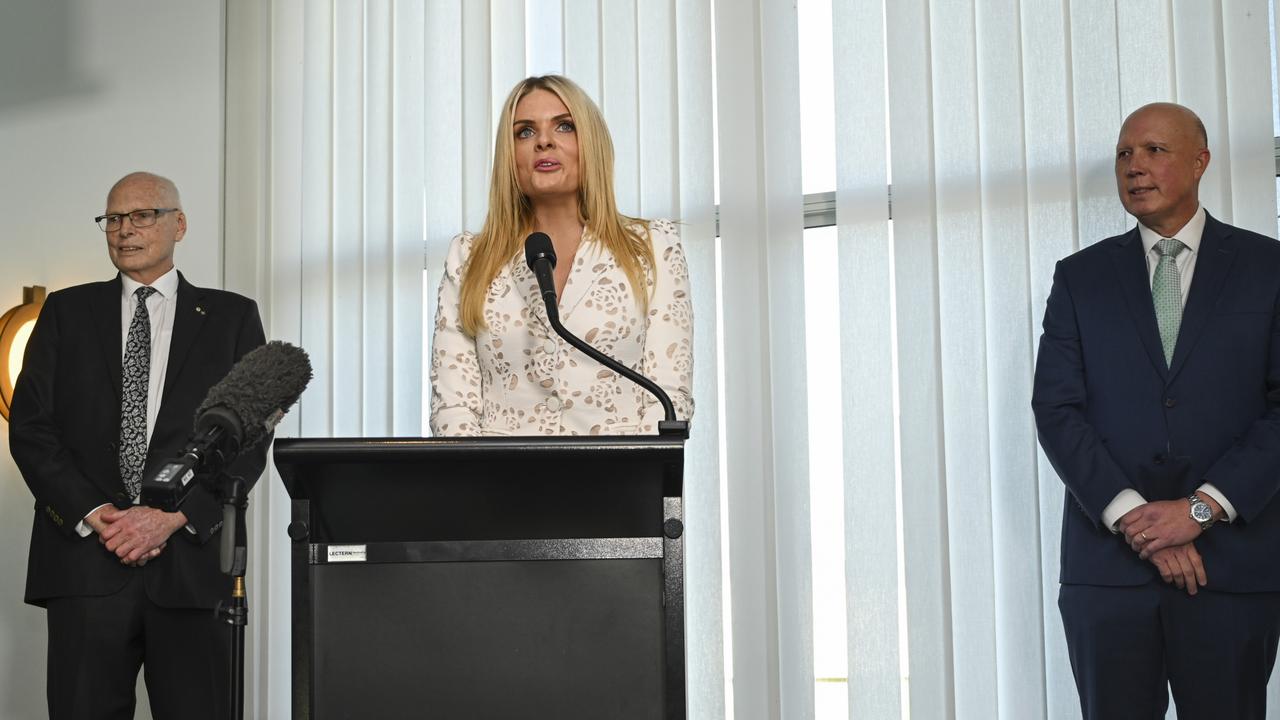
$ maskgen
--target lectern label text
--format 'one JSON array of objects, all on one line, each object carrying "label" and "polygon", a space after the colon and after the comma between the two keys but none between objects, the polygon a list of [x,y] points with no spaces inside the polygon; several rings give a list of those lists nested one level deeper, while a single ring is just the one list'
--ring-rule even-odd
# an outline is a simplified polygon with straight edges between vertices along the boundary
[{"label": "lectern label text", "polygon": [[327,558],[329,563],[340,562],[366,562],[366,545],[329,545],[327,548]]}]

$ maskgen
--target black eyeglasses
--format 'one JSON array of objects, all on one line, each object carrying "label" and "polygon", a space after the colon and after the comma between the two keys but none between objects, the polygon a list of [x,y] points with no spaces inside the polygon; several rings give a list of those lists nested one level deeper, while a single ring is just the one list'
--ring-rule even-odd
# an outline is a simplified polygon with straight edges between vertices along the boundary
[{"label": "black eyeglasses", "polygon": [[154,225],[163,213],[178,211],[180,208],[153,208],[151,209],[140,209],[124,214],[107,214],[96,217],[95,221],[103,231],[111,231],[121,228],[124,218],[128,217],[133,227],[142,228]]}]

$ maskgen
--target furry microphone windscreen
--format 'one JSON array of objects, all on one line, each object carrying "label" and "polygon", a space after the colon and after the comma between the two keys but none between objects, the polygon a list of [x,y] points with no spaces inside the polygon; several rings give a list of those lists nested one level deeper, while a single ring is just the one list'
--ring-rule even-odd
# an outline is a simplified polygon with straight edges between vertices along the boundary
[{"label": "furry microphone windscreen", "polygon": [[271,341],[251,351],[242,357],[221,381],[211,388],[196,413],[196,428],[215,420],[205,419],[206,413],[213,410],[212,416],[225,415],[227,411],[239,421],[239,430],[244,434],[239,438],[242,451],[260,443],[298,399],[312,378],[312,370],[307,353],[300,348],[281,341]]}]

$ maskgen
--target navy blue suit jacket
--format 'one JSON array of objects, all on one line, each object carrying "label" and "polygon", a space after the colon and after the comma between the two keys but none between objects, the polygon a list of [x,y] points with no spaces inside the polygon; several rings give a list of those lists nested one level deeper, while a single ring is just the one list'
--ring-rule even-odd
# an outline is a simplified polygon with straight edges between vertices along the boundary
[{"label": "navy blue suit jacket", "polygon": [[[219,570],[219,542],[208,542],[221,528],[221,506],[203,487],[191,491],[182,508],[196,534],[180,529],[172,535],[164,552],[141,568],[126,567],[99,544],[96,534],[81,539],[74,527],[90,510],[104,503],[128,505],[118,466],[122,353],[121,280],[117,279],[68,288],[49,294],[28,344],[22,373],[15,387],[10,424],[10,449],[36,500],[25,597],[28,602],[41,605],[51,597],[110,595],[124,586],[133,573],[142,573],[149,598],[165,607],[213,607],[230,592],[230,579]],[[149,475],[184,446],[192,431],[195,411],[212,385],[216,384],[245,353],[265,342],[256,303],[235,293],[192,286],[181,274],[165,383],[144,473]],[[255,482],[265,466],[266,444],[237,458],[228,471]]]},{"label": "navy blue suit jacket", "polygon": [[1158,576],[1151,562],[1140,560],[1122,539],[1102,526],[1101,513],[1123,488],[1133,488],[1149,501],[1184,498],[1207,480],[1221,490],[1240,515],[1233,524],[1217,524],[1194,542],[1205,562],[1209,589],[1233,592],[1280,591],[1280,503],[1271,501],[1280,487],[1280,242],[1207,218],[1172,362],[1166,368],[1151,297],[1149,276],[1138,228],[1088,247],[1058,263],[1046,309],[1034,380],[1033,405],[1040,443],[1067,489],[1063,523],[1060,582],[1120,586],[1145,584]]}]

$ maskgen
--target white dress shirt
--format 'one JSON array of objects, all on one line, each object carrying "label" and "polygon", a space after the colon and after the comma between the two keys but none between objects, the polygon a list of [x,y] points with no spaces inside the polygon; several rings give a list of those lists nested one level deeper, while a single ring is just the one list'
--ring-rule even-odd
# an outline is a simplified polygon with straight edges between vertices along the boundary
[{"label": "white dress shirt", "polygon": [[[147,439],[149,444],[158,413],[165,381],[175,315],[179,280],[176,268],[172,268],[150,285],[156,292],[145,301],[150,321],[151,356],[147,400]],[[121,314],[121,352],[122,362],[126,351],[129,329],[133,319],[137,302],[134,293],[143,285],[121,273],[122,291],[120,300]],[[82,520],[75,528],[82,537],[86,537],[93,532],[92,528]],[[92,509],[89,515],[108,504]]]},{"label": "white dress shirt", "polygon": [[[1188,296],[1206,220],[1206,212],[1200,206],[1191,219],[1172,237],[1182,242],[1188,248],[1176,256],[1175,261],[1180,274],[1181,296],[1184,308]],[[1135,490],[1128,488],[1119,493],[1103,511],[1102,518],[1105,526],[1116,532],[1119,520],[1130,511],[1146,503],[1145,498]],[[1139,222],[1138,228],[1143,246],[1150,282],[1154,282],[1154,275],[1160,259],[1156,246],[1163,236]],[[1210,496],[1221,505],[1227,516],[1227,522],[1232,522],[1238,514],[1222,492],[1210,483],[1204,483],[1196,491]]]}]

